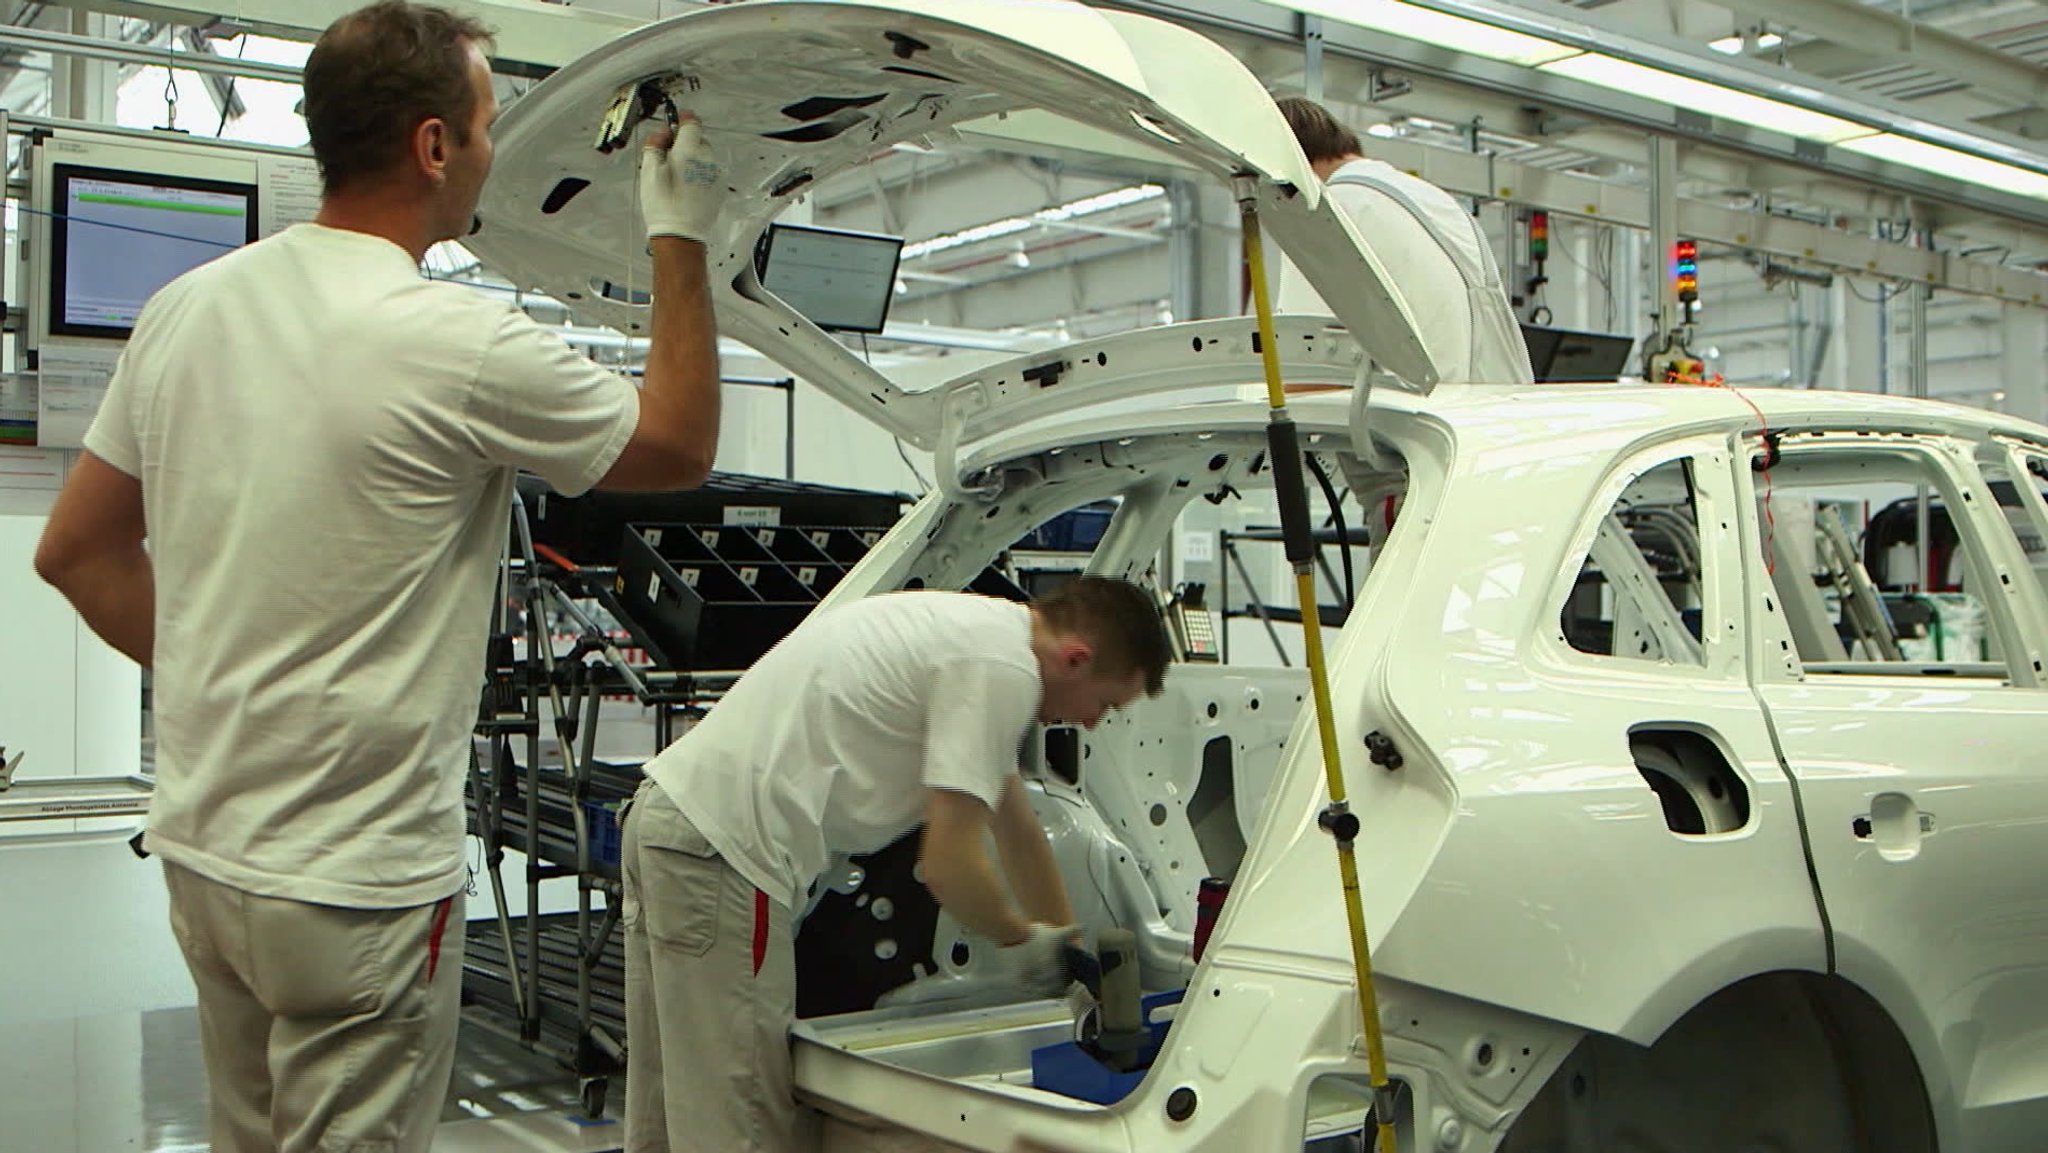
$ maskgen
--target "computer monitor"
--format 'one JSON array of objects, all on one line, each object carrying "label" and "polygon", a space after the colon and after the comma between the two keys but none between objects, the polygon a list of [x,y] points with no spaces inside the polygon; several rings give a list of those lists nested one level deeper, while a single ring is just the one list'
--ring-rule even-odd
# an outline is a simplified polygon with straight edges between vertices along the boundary
[{"label": "computer monitor", "polygon": [[1535,380],[1542,382],[1611,382],[1617,379],[1628,365],[1635,341],[1625,336],[1581,332],[1523,324],[1521,328]]},{"label": "computer monitor", "polygon": [[882,331],[893,294],[902,238],[780,223],[771,225],[757,247],[755,268],[764,287],[822,330],[867,333]]},{"label": "computer monitor", "polygon": [[256,187],[252,184],[59,163],[52,167],[51,224],[48,331],[53,336],[126,339],[145,301],[177,276],[257,238]]}]

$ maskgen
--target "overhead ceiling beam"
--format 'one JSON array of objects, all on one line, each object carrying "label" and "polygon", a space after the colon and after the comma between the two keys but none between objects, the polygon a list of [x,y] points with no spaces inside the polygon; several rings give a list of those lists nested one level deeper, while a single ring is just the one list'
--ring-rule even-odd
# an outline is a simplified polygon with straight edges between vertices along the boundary
[{"label": "overhead ceiling beam", "polygon": [[[2038,307],[2048,306],[2048,275],[1858,236],[1844,231],[1756,211],[1729,208],[1699,200],[1678,201],[1678,231],[1683,236],[1847,274],[1902,281]],[[1650,208],[1647,190],[1599,181],[1592,178],[1396,140],[1374,141],[1376,157],[1458,194],[1511,202],[1556,213],[1639,229],[1649,226]]]},{"label": "overhead ceiling beam", "polygon": [[[245,114],[247,110],[246,104],[240,97],[233,77],[224,77],[218,74],[202,74],[202,78],[214,99],[216,107],[220,109],[222,125]],[[209,39],[195,29],[187,29],[179,33],[185,40],[190,54],[213,57],[220,56]]]},{"label": "overhead ceiling beam", "polygon": [[859,176],[844,174],[821,182],[809,195],[817,211],[825,212],[836,210],[850,204],[871,200],[879,193],[887,194],[916,181],[927,180],[970,164],[972,158],[958,150],[913,153],[899,150],[879,157],[862,166]]},{"label": "overhead ceiling beam", "polygon": [[[1656,131],[1700,136],[1698,125],[1685,123],[1667,106],[1544,74],[1329,22],[1324,46],[1330,54],[1392,63],[1407,70]],[[495,63],[502,71],[543,73],[578,58],[642,24],[638,19],[531,0],[447,0],[450,7],[479,18],[499,30]],[[1838,175],[2035,224],[2048,223],[2048,204],[1835,150],[1802,150],[1786,139],[1720,121],[1705,134],[1730,148],[1834,172]],[[308,39],[361,0],[54,0],[59,4],[187,24],[230,20],[256,30]],[[1254,0],[1211,0],[1199,6],[1171,0],[1104,0],[1114,6],[1146,11],[1198,28],[1235,30],[1277,41],[1299,44],[1296,15]],[[1127,143],[1076,150],[1102,156],[1131,156]],[[1752,4],[1832,3],[1836,0],[1740,0]]]},{"label": "overhead ceiling beam", "polygon": [[[495,30],[494,66],[507,73],[542,75],[583,56],[647,22],[602,11],[529,0],[437,0],[442,6],[478,19]],[[58,6],[134,17],[165,23],[200,26],[219,20],[232,22],[257,33],[298,40],[313,40],[334,20],[363,6],[364,0],[52,0]]]},{"label": "overhead ceiling beam", "polygon": [[[1349,123],[1398,118],[1411,110],[1428,110],[1433,119],[1476,122],[1499,132],[1640,166],[1646,162],[1642,135],[1603,119],[1561,115],[1512,96],[1426,76],[1413,76],[1404,95],[1375,102],[1370,97],[1375,64],[1346,54],[1326,60],[1326,103]],[[1845,171],[1822,171],[1782,158],[1769,158],[1703,142],[1683,153],[1681,176],[1731,188],[1792,189],[1802,196],[1823,195],[1858,203],[1867,214],[1902,215],[1905,194],[1861,180]],[[1165,153],[1147,149],[1140,156],[1131,146],[1039,112],[976,121],[960,126],[960,138],[972,148],[1038,156],[1063,148],[1076,155],[1095,148],[1125,151],[1123,174],[1135,179],[1166,179],[1186,171]],[[1229,29],[1211,29],[1211,33],[1268,85],[1284,82],[1287,68],[1298,65],[1299,50],[1249,37]],[[819,204],[834,209],[860,196],[834,193]],[[1377,138],[1366,140],[1367,151],[1377,154],[1383,142]],[[1924,215],[1939,215],[1922,205]]]},{"label": "overhead ceiling beam", "polygon": [[108,60],[143,65],[185,69],[205,74],[248,77],[297,84],[301,78],[299,69],[245,60],[233,60],[215,55],[171,50],[101,38],[54,32],[26,27],[0,26],[0,45],[32,51],[42,51],[57,55]]},{"label": "overhead ceiling beam", "polygon": [[1159,231],[1091,223],[1084,220],[1068,219],[1053,221],[1036,221],[1039,227],[1049,230],[1074,232],[1104,237],[1118,238],[1149,243],[1161,239],[1162,235]]},{"label": "overhead ceiling beam", "polygon": [[[2043,303],[2043,278],[2017,270],[1860,239],[1835,230],[1689,201],[1681,202],[1681,224],[1690,236],[1808,262],[2036,304]],[[1326,51],[1380,62],[1660,131],[1679,130],[1668,108],[1427,46],[1332,24]],[[446,5],[495,27],[499,65],[544,72],[569,63],[644,23],[629,17],[531,0],[442,0]],[[1457,181],[1424,174],[1464,194],[1526,203],[1642,228],[1648,221],[1644,192],[1486,157],[1411,146],[1432,167],[1462,161],[1468,173]],[[195,26],[225,19],[265,34],[308,40],[362,0],[55,0],[57,5]],[[1932,69],[1924,55],[1930,43],[1948,44],[1934,53],[1976,83],[2019,86],[2029,99],[2048,103],[2042,70],[2022,62],[2024,72],[2014,72],[2011,57],[1963,38],[1906,22],[1880,44],[1866,23],[1848,35],[1871,37],[1870,51],[1907,52],[1918,46],[1914,59]],[[2040,205],[1836,154],[1824,158],[1835,174],[2037,223],[2048,217]],[[1276,8],[1240,0],[1212,0],[1200,7],[1148,0],[1122,0],[1117,6],[1155,12],[1198,27],[1224,27],[1276,40],[1296,40],[1294,23]],[[1897,20],[1839,0],[1731,0],[1731,5],[1777,19],[1816,20],[1823,10],[1845,9],[1846,20]],[[1713,143],[1810,167],[1814,163],[1788,147],[1734,127],[1716,126]],[[1159,156],[1136,156],[1126,142],[1098,150],[1068,131],[1045,133],[1063,145],[1153,168]],[[985,123],[961,135],[993,144]],[[1401,142],[1385,141],[1375,145],[1391,161]]]},{"label": "overhead ceiling beam", "polygon": [[[1683,197],[1677,202],[1680,233],[1705,243],[1747,250],[1782,260],[1850,275],[1931,285],[1936,288],[2035,307],[2048,307],[2048,276],[1946,252],[1935,252],[1859,236],[1839,229]],[[1519,163],[1498,156],[1468,153],[1401,140],[1374,139],[1370,144],[1375,157],[1459,195],[1514,204],[1623,227],[1646,229],[1649,223],[1648,190]],[[980,122],[977,138],[987,146],[1002,147],[999,122]],[[1692,149],[1681,152],[1681,173],[1692,163]],[[1169,180],[1172,167],[1153,169],[1153,177]]]},{"label": "overhead ceiling beam", "polygon": [[[1471,88],[1507,94],[1541,108],[1577,113],[1663,135],[1679,136],[1741,153],[1787,163],[1930,202],[1947,203],[2037,226],[2048,225],[2048,203],[1996,188],[1886,162],[1847,149],[1825,147],[1631,93],[1594,86],[1563,76],[1331,20],[1325,22],[1324,57],[1343,56],[1390,66],[1400,74],[1431,76]],[[1443,0],[1464,9],[1485,10],[1488,22],[1531,35],[1551,34],[1563,41],[1610,45],[1624,42],[1661,68],[1770,97],[1797,89],[1792,103],[1910,136],[1947,129],[1964,136],[1985,137],[1972,126],[1940,123],[1933,117],[1814,79],[1760,77],[1753,68],[1698,48],[1641,36],[1609,24],[1595,25],[1580,11],[1565,20],[1494,0]],[[1108,6],[1142,12],[1204,30],[1223,29],[1299,46],[1297,14],[1258,0],[1098,0]],[[2026,143],[1986,140],[1986,150],[2027,151]]]},{"label": "overhead ceiling beam", "polygon": [[1979,122],[1989,127],[2025,138],[2034,139],[2048,138],[2048,109],[2028,108],[1979,118]]},{"label": "overhead ceiling beam", "polygon": [[[1686,235],[1711,243],[1749,249],[1781,259],[1853,274],[1931,284],[1936,287],[2035,306],[2048,306],[2048,276],[1948,253],[1912,249],[1859,236],[1842,230],[1693,199],[1679,200],[1680,227]],[[1464,152],[1407,141],[1375,138],[1368,143],[1375,157],[1461,195],[1516,204],[1638,229],[1648,228],[1648,194],[1644,189],[1519,163],[1497,155]],[[1042,125],[1011,137],[1008,122],[991,119],[964,126],[963,134],[985,149],[1032,152],[1049,138]],[[1731,172],[1731,162],[1697,146],[1681,152],[1680,173],[1723,183],[1757,175],[1753,167]],[[1859,189],[1878,199],[1889,194],[1844,180],[1774,165],[1773,178],[1788,178],[1797,170],[1827,187],[1804,190],[1813,195],[1846,195]],[[1147,166],[1148,178],[1169,180],[1179,167],[1162,159]],[[1866,214],[1878,214],[1897,206],[1873,201],[1862,206]]]},{"label": "overhead ceiling beam", "polygon": [[2048,105],[2048,71],[2021,57],[1936,26],[1914,21],[1887,10],[1847,0],[1714,0],[1729,9],[1768,20],[1775,25],[1794,28],[1851,51],[1834,55],[1831,63],[1845,63],[1862,53],[1865,68],[1881,63],[1903,63],[2036,106]]}]

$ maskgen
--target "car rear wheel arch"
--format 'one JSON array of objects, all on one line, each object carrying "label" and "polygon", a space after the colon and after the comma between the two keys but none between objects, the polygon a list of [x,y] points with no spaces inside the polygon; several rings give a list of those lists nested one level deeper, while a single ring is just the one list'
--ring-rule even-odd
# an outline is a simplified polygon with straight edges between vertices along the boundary
[{"label": "car rear wheel arch", "polygon": [[1588,1034],[1531,1102],[1499,1147],[1502,1153],[1563,1153],[1624,1148],[1648,1153],[1704,1153],[1738,1148],[1841,1149],[1867,1153],[1934,1153],[1938,1148],[1933,1114],[1919,1065],[1903,1032],[1876,1000],[1845,979],[1815,973],[1784,971],[1754,976],[1724,988],[1691,1009],[1647,1047],[1603,1034]]}]

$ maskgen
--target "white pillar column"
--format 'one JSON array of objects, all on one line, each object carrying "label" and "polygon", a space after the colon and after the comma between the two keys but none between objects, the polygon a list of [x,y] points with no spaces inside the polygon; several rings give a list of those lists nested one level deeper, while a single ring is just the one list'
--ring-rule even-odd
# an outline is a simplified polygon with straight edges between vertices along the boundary
[{"label": "white pillar column", "polygon": [[1880,306],[1857,295],[1845,279],[1838,277],[1830,291],[1833,320],[1832,344],[1821,370],[1818,386],[1832,390],[1874,392],[1880,391]]},{"label": "white pillar column", "polygon": [[[51,79],[52,112],[55,116],[97,124],[113,124],[115,120],[119,70],[113,62],[79,57],[58,53],[53,55]],[[68,14],[68,34],[108,40],[114,35],[115,17],[74,11]]]},{"label": "white pillar column", "polygon": [[2005,394],[2002,401],[1994,399],[1993,408],[2034,421],[2048,420],[2048,374],[2043,370],[2044,353],[2048,353],[2048,309],[2008,303],[2001,308],[2001,391]]}]

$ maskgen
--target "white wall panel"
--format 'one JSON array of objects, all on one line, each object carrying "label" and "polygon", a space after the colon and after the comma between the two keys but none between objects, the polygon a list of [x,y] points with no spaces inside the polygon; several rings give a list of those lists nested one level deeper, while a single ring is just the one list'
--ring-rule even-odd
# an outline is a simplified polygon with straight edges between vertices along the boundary
[{"label": "white wall panel", "polygon": [[78,618],[65,600],[33,572],[32,560],[46,517],[29,515],[0,515],[0,620],[6,658],[0,661],[0,747],[28,754],[19,773],[24,779],[78,775],[77,724]]}]

